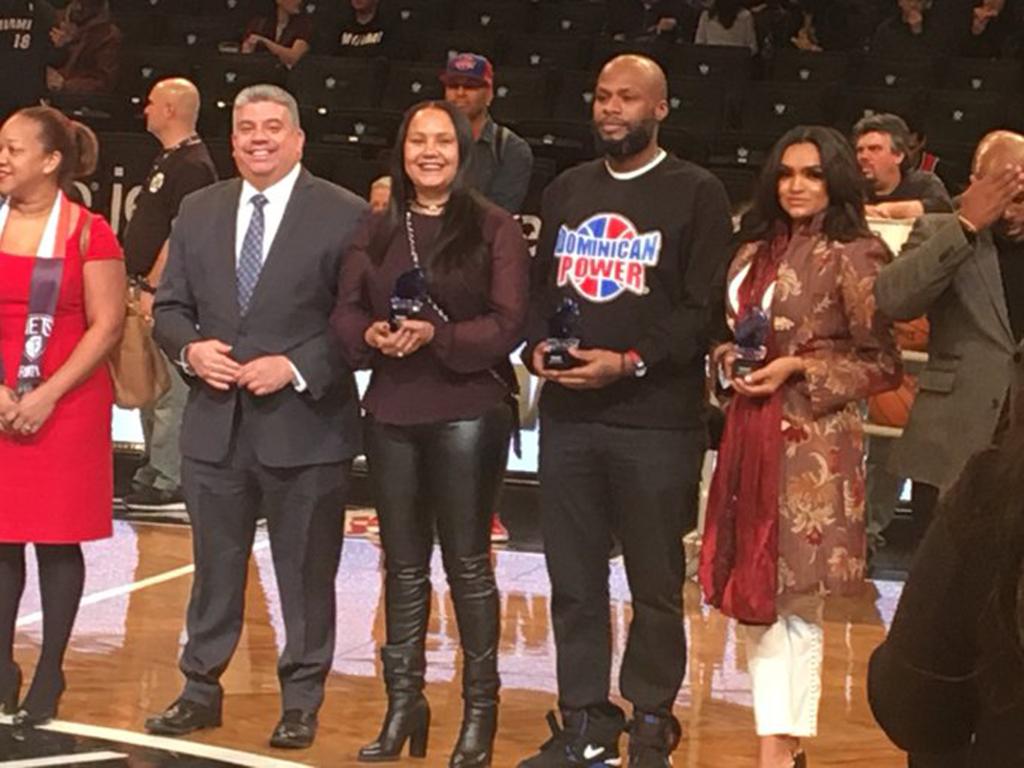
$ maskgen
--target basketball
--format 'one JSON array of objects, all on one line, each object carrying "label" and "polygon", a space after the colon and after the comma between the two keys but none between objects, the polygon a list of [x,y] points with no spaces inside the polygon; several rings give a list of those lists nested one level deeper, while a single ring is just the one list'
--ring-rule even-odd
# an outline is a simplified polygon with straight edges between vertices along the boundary
[{"label": "basketball", "polygon": [[868,408],[869,421],[874,425],[902,428],[906,426],[917,389],[917,383],[915,377],[905,375],[901,384],[898,388],[875,396],[870,398]]}]

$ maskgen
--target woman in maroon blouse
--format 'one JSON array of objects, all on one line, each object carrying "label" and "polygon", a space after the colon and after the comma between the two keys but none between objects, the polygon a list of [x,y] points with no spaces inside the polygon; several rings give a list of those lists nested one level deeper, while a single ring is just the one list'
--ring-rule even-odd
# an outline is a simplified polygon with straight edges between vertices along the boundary
[{"label": "woman in maroon blouse", "polygon": [[465,175],[472,144],[470,125],[458,111],[445,102],[425,102],[410,108],[398,133],[390,208],[371,217],[342,263],[338,304],[332,320],[351,366],[374,371],[365,397],[367,454],[375,491],[385,558],[387,643],[381,650],[390,705],[378,740],[360,750],[361,762],[398,757],[407,738],[413,755],[424,755],[430,715],[423,693],[425,666],[424,646],[430,605],[429,569],[435,521],[457,616],[463,653],[464,721],[450,766],[489,766],[497,720],[499,600],[490,559],[490,520],[505,466],[514,418],[514,375],[508,358],[523,336],[527,306],[529,257],[520,226],[511,216],[466,188]]},{"label": "woman in maroon blouse", "polygon": [[242,53],[253,53],[261,47],[276,57],[284,67],[291,69],[310,51],[313,29],[311,17],[303,11],[301,0],[272,0],[268,3],[269,13],[253,18],[246,27],[241,48]]}]

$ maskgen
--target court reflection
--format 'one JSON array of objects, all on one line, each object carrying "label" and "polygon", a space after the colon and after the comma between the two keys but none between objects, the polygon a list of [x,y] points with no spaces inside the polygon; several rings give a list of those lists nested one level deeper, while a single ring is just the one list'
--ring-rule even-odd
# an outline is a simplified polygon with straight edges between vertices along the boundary
[{"label": "court reflection", "polygon": [[[184,616],[190,588],[191,541],[187,527],[118,524],[114,539],[86,547],[89,573],[85,595],[104,598],[82,609],[67,659],[68,689],[59,715],[64,719],[139,731],[145,716],[163,708],[178,695],[183,681],[176,665],[184,639]],[[384,634],[382,551],[372,539],[347,539],[337,580],[338,614],[337,644],[317,745],[300,759],[313,765],[353,766],[356,748],[373,735],[386,704],[378,653]],[[548,737],[543,712],[555,706],[555,645],[549,616],[550,586],[542,554],[502,551],[493,555],[504,615],[499,648],[503,703],[495,766],[509,766]],[[686,734],[674,764],[728,768],[750,765],[755,750],[749,676],[734,622],[701,605],[698,586],[688,582],[684,591],[689,663],[677,710]],[[900,585],[878,582],[857,598],[827,602],[820,737],[809,746],[815,763],[899,767],[903,761],[874,724],[865,697],[867,658],[884,635],[899,597]],[[238,649],[223,679],[226,694],[224,727],[196,735],[194,741],[271,754],[265,740],[280,712],[276,660],[285,638],[281,612],[266,535],[259,533],[250,565],[245,625]],[[438,748],[422,766],[443,765],[458,728],[461,711],[457,623],[438,552],[434,555],[432,613],[428,633],[428,696],[435,711],[432,742]],[[617,676],[631,615],[630,596],[621,559],[609,562],[613,675]],[[37,591],[32,581],[23,607],[16,656],[29,673],[41,642]],[[154,581],[133,591],[129,585]]]}]

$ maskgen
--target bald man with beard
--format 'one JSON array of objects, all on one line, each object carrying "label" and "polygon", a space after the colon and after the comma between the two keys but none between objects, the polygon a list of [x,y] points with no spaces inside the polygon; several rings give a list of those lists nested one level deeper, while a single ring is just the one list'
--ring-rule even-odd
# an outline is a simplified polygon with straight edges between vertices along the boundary
[{"label": "bald man with beard", "polygon": [[961,197],[955,214],[927,214],[918,220],[900,255],[880,272],[875,289],[879,310],[895,320],[911,320],[927,313],[930,325],[928,361],[918,380],[920,388],[902,438],[895,444],[889,466],[897,475],[915,480],[914,514],[920,535],[928,525],[939,494],[953,485],[971,455],[990,445],[1004,418],[1015,365],[1024,352],[1024,136],[999,130],[984,137],[975,153],[971,185]]},{"label": "bald man with beard", "polygon": [[[139,288],[143,310],[149,315],[152,310],[153,296],[162,276],[167,257],[167,245],[172,223],[185,196],[217,181],[217,173],[207,148],[196,132],[200,103],[200,93],[193,83],[183,78],[170,78],[158,82],[151,89],[144,112],[147,130],[160,142],[162,148],[140,192],[134,212],[123,237],[127,271]],[[178,434],[188,392],[187,384],[178,376],[172,373],[170,390],[157,402],[141,412],[148,457],[133,477],[132,490],[124,499],[129,509],[140,512],[158,512],[182,507]]]},{"label": "bald man with beard", "polygon": [[[626,726],[625,713],[610,701],[611,650],[608,559],[614,537],[621,542],[632,598],[632,617],[620,674],[620,693],[634,708],[629,730],[629,765],[635,768],[666,768],[681,731],[671,711],[685,673],[686,649],[681,596],[685,570],[682,536],[695,525],[700,469],[705,451],[704,374],[713,288],[729,260],[731,232],[728,201],[722,184],[706,170],[666,153],[658,144],[658,129],[669,112],[665,74],[652,59],[628,54],[611,60],[600,73],[592,102],[595,140],[603,157],[565,172],[548,186],[542,204],[543,226],[535,263],[528,339],[523,361],[545,381],[541,397],[540,481],[543,537],[552,590],[551,610],[556,643],[561,726],[552,713],[553,738],[519,768],[620,766],[619,739]],[[550,319],[559,307],[580,341],[568,360],[552,358]]]}]

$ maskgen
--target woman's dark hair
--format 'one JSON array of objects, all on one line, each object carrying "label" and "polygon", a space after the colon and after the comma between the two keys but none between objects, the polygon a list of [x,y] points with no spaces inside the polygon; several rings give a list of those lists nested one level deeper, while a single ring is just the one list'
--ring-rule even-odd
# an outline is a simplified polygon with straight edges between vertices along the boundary
[{"label": "woman's dark hair", "polygon": [[95,134],[90,128],[79,122],[68,118],[59,110],[46,106],[39,106],[21,109],[15,115],[30,120],[37,125],[40,142],[47,153],[60,152],[61,158],[57,173],[58,185],[66,191],[74,180],[89,176],[95,171],[98,159],[99,145]]},{"label": "woman's dark hair", "polygon": [[421,258],[429,279],[435,285],[453,278],[478,289],[488,268],[487,248],[482,235],[481,220],[485,203],[467,184],[466,175],[474,141],[469,121],[456,107],[444,101],[423,101],[408,109],[398,130],[391,161],[391,198],[388,210],[382,213],[370,242],[369,254],[376,264],[382,260],[393,238],[405,232],[405,216],[410,202],[415,199],[415,188],[404,167],[404,146],[412,119],[422,110],[435,109],[447,114],[455,128],[459,154],[458,168],[451,186],[449,199],[442,215],[441,232],[434,243],[419,245]]},{"label": "woman's dark hair", "polygon": [[732,27],[743,7],[741,0],[714,0],[709,11],[709,17],[717,20],[724,28],[728,29]]},{"label": "woman's dark hair", "polygon": [[755,192],[754,204],[749,216],[745,218],[741,241],[765,240],[778,222],[789,223],[789,217],[779,203],[778,184],[782,171],[782,157],[789,147],[797,144],[808,143],[815,145],[821,157],[821,164],[829,200],[822,229],[829,239],[845,242],[872,235],[865,220],[865,183],[857,165],[852,149],[846,139],[835,129],[815,125],[796,127],[787,132],[774,146],[762,169]]}]

